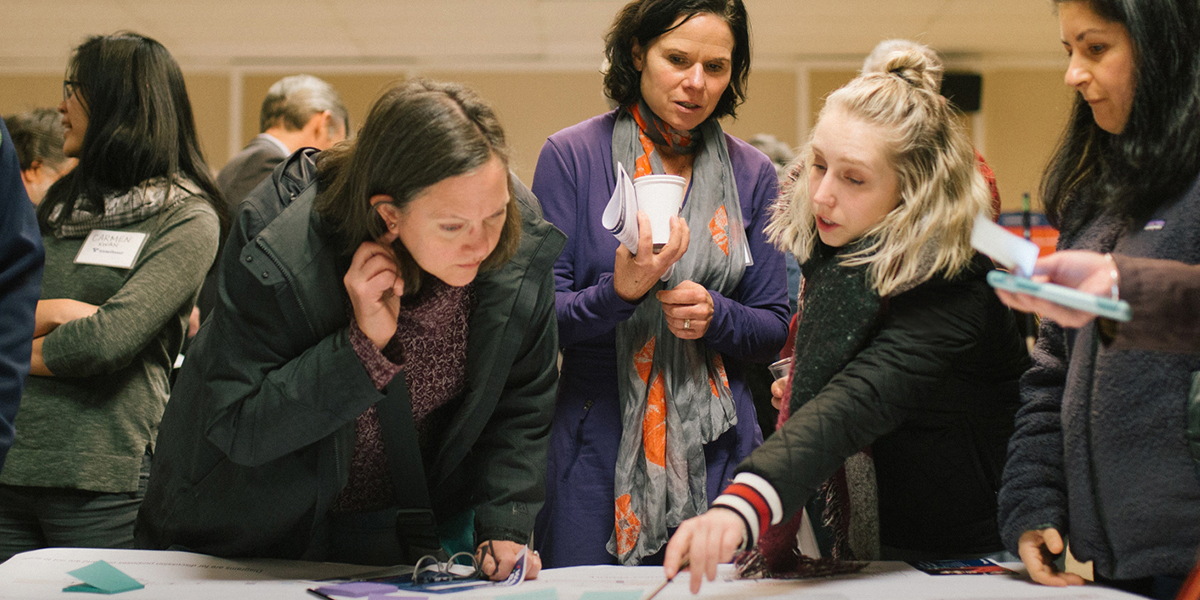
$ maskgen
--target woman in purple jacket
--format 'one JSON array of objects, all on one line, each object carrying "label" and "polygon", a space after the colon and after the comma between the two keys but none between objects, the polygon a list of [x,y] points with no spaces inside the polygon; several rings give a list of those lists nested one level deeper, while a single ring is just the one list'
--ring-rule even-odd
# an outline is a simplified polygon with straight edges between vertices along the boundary
[{"label": "woman in purple jacket", "polygon": [[[669,532],[685,519],[705,511],[743,458],[763,440],[740,363],[771,360],[786,341],[788,310],[784,257],[767,243],[763,230],[778,188],[771,160],[748,144],[723,133],[717,119],[733,115],[744,94],[750,59],[747,15],[741,0],[634,0],[619,12],[606,38],[605,92],[620,107],[554,134],[542,149],[533,184],[547,219],[568,234],[568,244],[555,266],[562,371],[549,455],[546,501],[535,536],[546,566],[658,563]],[[639,252],[631,254],[600,222],[614,187],[619,164],[634,177],[662,173],[683,176],[689,185],[680,217],[672,218],[671,240],[657,253],[652,251],[648,220],[639,212]]]}]

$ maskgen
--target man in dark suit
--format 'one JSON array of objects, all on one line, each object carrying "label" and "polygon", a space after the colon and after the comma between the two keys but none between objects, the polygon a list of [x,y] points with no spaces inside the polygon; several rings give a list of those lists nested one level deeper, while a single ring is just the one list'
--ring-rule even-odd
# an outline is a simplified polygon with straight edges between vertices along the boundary
[{"label": "man in dark suit", "polygon": [[240,152],[231,159],[219,173],[217,183],[231,209],[233,218],[239,203],[257,184],[267,177],[284,158],[302,147],[313,147],[323,150],[344,139],[348,131],[348,114],[339,95],[327,82],[309,75],[297,75],[284,78],[273,84],[263,102],[260,113],[260,133]]},{"label": "man in dark suit", "polygon": [[[348,113],[338,93],[326,82],[313,76],[304,74],[285,77],[272,85],[263,101],[260,113],[260,134],[226,164],[218,174],[217,185],[224,196],[230,211],[230,222],[234,222],[240,202],[289,155],[302,147],[312,147],[324,150],[345,139],[349,130]],[[189,335],[194,335],[195,329],[216,302],[216,268],[207,277],[197,302]]]}]

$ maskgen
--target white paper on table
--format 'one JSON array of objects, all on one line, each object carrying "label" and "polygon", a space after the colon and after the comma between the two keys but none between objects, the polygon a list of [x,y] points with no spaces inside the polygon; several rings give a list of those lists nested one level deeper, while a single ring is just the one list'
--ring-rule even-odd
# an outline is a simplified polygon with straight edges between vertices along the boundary
[{"label": "white paper on table", "polygon": [[1013,234],[980,213],[975,219],[970,240],[971,247],[1019,275],[1025,277],[1031,277],[1040,250],[1037,245],[1019,236]]},{"label": "white paper on table", "polygon": [[[633,180],[627,173],[622,164],[618,162],[617,179],[614,192],[602,215],[602,225],[613,234],[620,243],[636,256],[638,252],[639,230],[637,218],[638,204]],[[665,282],[669,280],[676,265],[672,264],[662,276],[660,280]]]}]

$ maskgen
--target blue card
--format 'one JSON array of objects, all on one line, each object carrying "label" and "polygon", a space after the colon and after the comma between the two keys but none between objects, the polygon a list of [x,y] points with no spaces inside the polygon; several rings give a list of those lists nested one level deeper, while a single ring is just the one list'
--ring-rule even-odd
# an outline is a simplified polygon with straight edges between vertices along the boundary
[{"label": "blue card", "polygon": [[85,592],[92,593],[113,594],[145,588],[143,585],[103,560],[67,573],[83,581],[85,583],[69,586],[63,589],[64,592]]},{"label": "blue card", "polygon": [[590,591],[583,593],[579,600],[639,600],[645,592],[641,591]]},{"label": "blue card", "polygon": [[498,596],[495,596],[496,600],[557,600],[558,596],[555,588],[535,591]]}]

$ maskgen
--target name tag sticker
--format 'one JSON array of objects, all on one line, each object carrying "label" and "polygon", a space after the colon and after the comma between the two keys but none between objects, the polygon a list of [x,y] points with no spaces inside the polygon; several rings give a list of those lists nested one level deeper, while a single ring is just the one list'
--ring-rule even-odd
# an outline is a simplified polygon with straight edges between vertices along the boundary
[{"label": "name tag sticker", "polygon": [[89,233],[74,261],[77,264],[83,264],[131,269],[135,262],[147,237],[147,233],[102,230],[96,229]]}]

